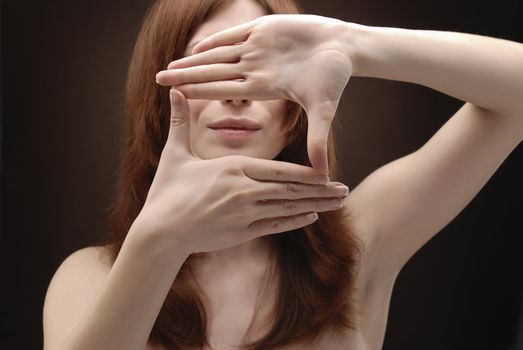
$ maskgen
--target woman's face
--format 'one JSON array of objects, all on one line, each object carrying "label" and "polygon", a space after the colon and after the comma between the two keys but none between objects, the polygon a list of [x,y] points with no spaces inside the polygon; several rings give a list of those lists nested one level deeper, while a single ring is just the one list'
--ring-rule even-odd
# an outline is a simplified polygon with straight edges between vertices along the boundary
[{"label": "woman's face", "polygon": [[[273,159],[279,154],[285,145],[285,139],[282,131],[283,117],[287,100],[252,101],[248,100],[203,100],[189,99],[190,113],[190,140],[192,151],[202,159],[210,159],[230,155],[241,155],[266,159]],[[235,0],[228,3],[211,16],[196,30],[185,51],[185,56],[189,56],[194,43],[212,34],[232,26],[244,23],[266,14],[262,8],[252,0]],[[256,131],[250,132],[247,137],[233,139],[222,136],[222,132],[209,128],[210,124],[215,123],[226,118],[231,118],[235,119],[246,118],[255,122],[262,128]]]}]

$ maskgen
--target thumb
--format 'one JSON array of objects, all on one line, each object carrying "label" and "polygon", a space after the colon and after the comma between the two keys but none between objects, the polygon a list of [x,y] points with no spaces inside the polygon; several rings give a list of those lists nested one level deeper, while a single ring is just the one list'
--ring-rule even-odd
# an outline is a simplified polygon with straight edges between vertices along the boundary
[{"label": "thumb", "polygon": [[190,112],[188,103],[184,95],[178,90],[171,88],[169,92],[171,109],[170,120],[170,126],[168,136],[165,147],[170,147],[172,155],[182,158],[194,157],[191,151],[190,142]]},{"label": "thumb", "polygon": [[307,140],[307,148],[310,162],[313,168],[322,173],[327,175],[329,174],[327,150],[327,145],[328,137],[333,117],[328,118],[324,115],[326,111],[322,111],[313,108],[310,113],[307,114],[308,121]]}]

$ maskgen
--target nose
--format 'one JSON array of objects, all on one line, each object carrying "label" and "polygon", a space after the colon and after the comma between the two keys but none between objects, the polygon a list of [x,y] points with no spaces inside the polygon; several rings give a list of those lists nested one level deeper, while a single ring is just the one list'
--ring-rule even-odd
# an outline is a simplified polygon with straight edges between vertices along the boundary
[{"label": "nose", "polygon": [[250,105],[252,101],[248,99],[230,99],[226,100],[222,100],[222,103],[227,105],[230,104],[234,105],[235,106]]}]

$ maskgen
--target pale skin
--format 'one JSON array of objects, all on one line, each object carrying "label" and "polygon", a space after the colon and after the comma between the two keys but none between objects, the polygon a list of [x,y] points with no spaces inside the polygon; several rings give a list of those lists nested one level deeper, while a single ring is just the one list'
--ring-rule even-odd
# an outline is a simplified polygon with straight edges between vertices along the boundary
[{"label": "pale skin", "polygon": [[[325,142],[339,99],[351,76],[374,77],[410,82],[429,87],[464,101],[464,105],[418,150],[375,170],[345,197],[343,210],[352,211],[356,232],[366,245],[357,282],[362,313],[357,334],[350,333],[342,340],[346,346],[362,339],[354,349],[381,349],[384,337],[390,296],[396,276],[414,253],[451,221],[474,197],[523,138],[523,44],[471,34],[365,26],[324,17],[308,15],[273,15],[258,17],[227,29],[213,33],[194,47],[192,56],[174,62],[157,76],[159,84],[173,87],[185,96],[172,91],[182,101],[172,105],[173,120],[190,119],[189,103],[191,99],[222,100],[268,100],[289,99],[300,103],[308,113],[309,125],[317,125],[308,134],[308,150],[314,168],[321,173],[326,169]],[[148,334],[172,280],[189,252],[222,250],[261,236],[261,232],[245,231],[249,220],[266,216],[255,204],[243,220],[227,220],[226,215],[246,201],[266,193],[255,179],[271,179],[271,161],[233,156],[247,177],[230,177],[228,192],[246,190],[243,195],[224,203],[221,209],[191,218],[190,224],[175,235],[169,228],[183,221],[169,221],[149,233],[144,229],[150,223],[164,222],[157,217],[169,217],[170,209],[161,198],[166,187],[183,186],[167,180],[174,174],[187,181],[207,171],[209,181],[221,170],[227,170],[223,158],[203,160],[192,155],[186,122],[172,127],[159,170],[146,204],[129,235],[119,257],[110,271],[97,262],[98,255],[93,250],[77,252],[65,262],[55,276],[49,289],[44,312],[44,337],[48,349],[118,348],[143,349]],[[283,170],[286,181],[312,184],[309,171],[294,167]],[[317,197],[322,185],[315,185],[302,192],[304,197]],[[220,194],[219,189],[208,189],[202,194],[201,201]],[[309,75],[306,80],[319,81],[313,86],[301,83],[305,71]],[[72,277],[81,273],[93,276],[89,282]],[[215,225],[221,225],[227,234],[216,236]],[[200,203],[189,196],[183,200],[194,203],[194,209]],[[237,1],[246,12],[249,1]],[[82,294],[74,290],[73,282],[81,285]],[[245,81],[233,81],[239,73],[244,75]],[[335,349],[332,344],[321,349]],[[292,58],[309,57],[307,61]],[[299,33],[310,33],[302,38]]]},{"label": "pale skin", "polygon": [[[204,276],[198,276],[202,283],[223,282],[217,290],[222,291],[227,283],[234,288],[228,297],[238,298],[237,290],[255,290],[266,258],[265,236],[306,226],[315,220],[306,218],[309,214],[332,210],[340,206],[347,189],[339,188],[324,175],[310,167],[272,160],[284,146],[280,124],[284,108],[284,100],[254,102],[230,101],[189,101],[179,92],[172,89],[169,96],[171,100],[171,119],[169,135],[161,155],[160,162],[143,207],[133,223],[117,258],[112,267],[102,249],[90,247],[75,252],[64,261],[53,277],[47,292],[43,316],[45,349],[144,349],[155,320],[175,277],[190,253],[201,252],[207,253],[208,263],[201,268]],[[216,138],[205,124],[245,110],[263,127],[249,143],[226,143]],[[258,7],[255,12],[247,12],[245,17],[237,15],[236,24],[264,15]],[[219,342],[211,335],[211,345]],[[208,28],[210,20],[199,29]],[[228,336],[227,342],[236,341]]]}]

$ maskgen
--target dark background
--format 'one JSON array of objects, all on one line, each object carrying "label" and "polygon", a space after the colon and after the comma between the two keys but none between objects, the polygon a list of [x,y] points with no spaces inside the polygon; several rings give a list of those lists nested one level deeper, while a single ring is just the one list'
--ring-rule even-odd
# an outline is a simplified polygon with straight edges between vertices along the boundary
[{"label": "dark background", "polygon": [[[2,133],[1,146],[1,226],[0,349],[42,349],[42,309],[47,285],[61,261],[75,250],[95,243],[104,232],[103,218],[112,198],[120,139],[122,94],[130,54],[144,13],[150,1],[27,1],[1,0]],[[474,200],[445,228],[413,257],[399,275],[392,298],[384,350],[434,349],[516,349],[523,285],[523,225],[520,220],[523,207],[523,149],[521,144],[506,160]],[[463,103],[422,86],[378,79],[352,78],[340,103],[337,118],[344,120],[340,145],[344,182],[353,188],[375,169],[421,147]],[[523,42],[523,14],[521,2],[516,0],[477,1],[380,1],[302,0],[306,12],[368,25],[469,32]]]}]

